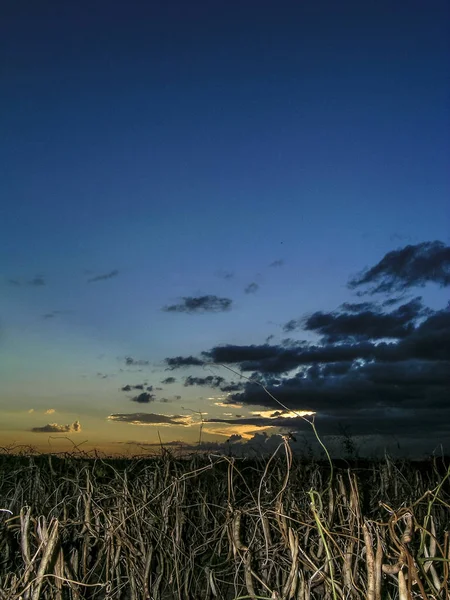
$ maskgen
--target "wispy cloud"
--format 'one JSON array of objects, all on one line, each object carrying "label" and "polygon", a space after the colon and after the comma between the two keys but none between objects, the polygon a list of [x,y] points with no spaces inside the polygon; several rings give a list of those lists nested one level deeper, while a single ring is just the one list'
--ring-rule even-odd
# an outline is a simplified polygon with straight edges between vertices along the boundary
[{"label": "wispy cloud", "polygon": [[115,269],[105,274],[100,274],[91,278],[87,279],[88,283],[96,282],[110,279],[115,277],[119,275],[119,270]]},{"label": "wispy cloud", "polygon": [[174,377],[167,377],[160,382],[165,385],[170,384],[172,384],[176,382],[176,378]]},{"label": "wispy cloud", "polygon": [[37,276],[36,277],[29,281],[28,284],[28,285],[32,286],[37,287],[45,286],[46,284],[45,279],[44,281],[43,277]]},{"label": "wispy cloud", "polygon": [[181,302],[177,304],[165,306],[162,310],[166,312],[189,313],[189,314],[200,313],[223,312],[229,310],[232,304],[232,300],[228,298],[219,297],[215,295],[203,295],[205,296],[191,297],[183,297]]},{"label": "wispy cloud", "polygon": [[278,260],[274,260],[269,266],[273,268],[275,268],[280,267],[284,265],[284,260],[282,259],[276,259]]},{"label": "wispy cloud", "polygon": [[260,286],[257,283],[253,282],[251,283],[245,287],[244,291],[246,294],[250,294],[255,293],[257,292]]},{"label": "wispy cloud", "polygon": [[389,252],[374,266],[364,271],[357,276],[350,279],[348,286],[353,289],[366,285],[375,284],[371,289],[361,293],[373,294],[381,292],[392,292],[401,291],[416,286],[423,287],[426,283],[433,282],[442,287],[450,286],[450,247],[439,241],[425,242],[414,245],[408,245],[403,248]]},{"label": "wispy cloud", "polygon": [[141,360],[133,358],[134,357],[127,356],[125,359],[125,364],[128,366],[147,366],[151,363],[147,360]]},{"label": "wispy cloud", "polygon": [[68,314],[70,314],[74,311],[68,310],[54,310],[50,312],[43,315],[42,315],[44,319],[51,319],[61,315]]},{"label": "wispy cloud", "polygon": [[48,415],[53,414],[56,412],[55,409],[51,408],[49,409],[47,409],[44,414]]},{"label": "wispy cloud", "polygon": [[133,413],[129,414],[125,413],[115,413],[108,416],[108,420],[113,421],[127,423],[135,425],[174,425],[187,426],[191,425],[193,420],[191,416],[173,415],[164,415],[152,413]]},{"label": "wispy cloud", "polygon": [[216,275],[221,278],[227,280],[233,279],[234,275],[234,273],[230,271],[229,271],[220,270],[216,272]]}]

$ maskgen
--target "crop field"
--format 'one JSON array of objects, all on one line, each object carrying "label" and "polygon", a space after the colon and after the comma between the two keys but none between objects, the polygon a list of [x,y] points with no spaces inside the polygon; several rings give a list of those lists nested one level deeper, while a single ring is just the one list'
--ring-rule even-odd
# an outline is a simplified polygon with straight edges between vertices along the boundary
[{"label": "crop field", "polygon": [[272,457],[259,460],[216,455],[194,455],[179,457],[165,450],[158,458],[106,459],[82,455],[0,455],[0,600],[131,600],[186,599],[360,599],[375,600],[450,599],[449,571],[450,563],[450,470],[448,460],[442,457],[422,462],[393,461],[315,462],[294,458],[286,440]]}]

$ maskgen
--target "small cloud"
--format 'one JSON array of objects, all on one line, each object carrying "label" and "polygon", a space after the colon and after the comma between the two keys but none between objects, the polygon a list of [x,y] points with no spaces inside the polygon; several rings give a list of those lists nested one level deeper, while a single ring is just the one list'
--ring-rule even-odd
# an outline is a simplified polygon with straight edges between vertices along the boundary
[{"label": "small cloud", "polygon": [[7,281],[9,285],[16,286],[16,287],[21,286],[21,284],[19,280],[15,279],[8,279]]},{"label": "small cloud", "polygon": [[72,312],[74,311],[68,310],[54,310],[50,312],[43,315],[43,318],[46,319],[50,319],[60,315],[73,313]]},{"label": "small cloud", "polygon": [[176,378],[172,377],[167,377],[160,382],[165,385],[172,384],[176,382]]},{"label": "small cloud", "polygon": [[282,259],[278,259],[270,263],[269,267],[275,268],[280,267],[284,265],[284,260]]},{"label": "small cloud", "polygon": [[37,287],[45,286],[46,285],[45,280],[41,277],[38,276],[28,282],[28,286],[29,285]]},{"label": "small cloud", "polygon": [[253,282],[251,283],[245,287],[244,291],[246,294],[250,294],[255,293],[257,292],[260,286],[257,283]]},{"label": "small cloud", "polygon": [[171,401],[170,399],[166,398],[162,398],[158,401],[161,403],[170,403]]},{"label": "small cloud", "polygon": [[131,397],[131,401],[138,403],[149,403],[155,400],[155,396],[154,395],[147,392],[144,392],[140,394],[132,398]]},{"label": "small cloud", "polygon": [[168,367],[171,369],[186,367],[191,366],[204,366],[204,361],[192,356],[183,357],[181,356],[176,356],[178,357],[166,358],[164,362],[168,365]]},{"label": "small cloud", "polygon": [[118,276],[119,272],[116,268],[110,272],[105,274],[101,274],[93,277],[87,280],[88,282],[89,283],[101,281],[110,279],[115,277]]},{"label": "small cloud", "polygon": [[181,303],[173,305],[165,306],[162,310],[166,312],[172,312],[193,314],[195,313],[218,312],[224,312],[229,310],[232,304],[232,300],[228,298],[222,298],[215,295],[203,295],[205,296],[193,297],[183,297]]},{"label": "small cloud", "polygon": [[107,379],[111,377],[114,377],[114,375],[105,374],[98,372],[97,372],[96,376],[99,378],[103,379]]},{"label": "small cloud", "polygon": [[36,427],[31,429],[32,432],[39,433],[79,433],[81,430],[81,426],[79,421],[75,421],[73,424],[63,425],[59,425],[55,423],[51,423],[46,425],[42,427]]},{"label": "small cloud", "polygon": [[34,413],[34,409],[32,408],[28,410],[29,415],[30,414]]},{"label": "small cloud", "polygon": [[226,271],[220,270],[216,272],[216,274],[217,276],[223,279],[228,280],[232,279],[234,277],[234,273],[230,271]]},{"label": "small cloud", "polygon": [[292,332],[301,327],[302,323],[302,321],[298,319],[292,319],[286,323],[283,327],[283,331],[286,333]]},{"label": "small cloud", "polygon": [[128,356],[128,357],[125,358],[125,364],[128,366],[147,366],[150,364],[148,360],[138,360]]},{"label": "small cloud", "polygon": [[52,409],[47,409],[44,414],[45,414],[49,415],[54,413],[56,412],[55,409],[51,408]]},{"label": "small cloud", "polygon": [[194,386],[201,386],[218,387],[222,385],[225,381],[223,377],[210,375],[206,377],[200,377],[188,376],[185,380],[184,385],[185,387]]}]

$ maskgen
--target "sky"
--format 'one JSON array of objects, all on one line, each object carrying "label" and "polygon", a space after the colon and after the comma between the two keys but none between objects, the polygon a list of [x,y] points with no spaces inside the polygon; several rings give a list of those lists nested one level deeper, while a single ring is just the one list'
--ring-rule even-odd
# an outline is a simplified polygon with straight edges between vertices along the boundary
[{"label": "sky", "polygon": [[364,454],[388,451],[410,454],[450,447],[450,202],[450,78],[449,5],[443,0],[424,2],[245,1],[81,2],[6,0],[0,8],[1,69],[0,90],[0,447],[59,451],[78,448],[128,455],[150,451],[162,443],[221,451],[232,446],[236,452],[272,448],[288,430],[295,433],[299,450],[311,448],[309,414],[331,448],[349,440]]}]

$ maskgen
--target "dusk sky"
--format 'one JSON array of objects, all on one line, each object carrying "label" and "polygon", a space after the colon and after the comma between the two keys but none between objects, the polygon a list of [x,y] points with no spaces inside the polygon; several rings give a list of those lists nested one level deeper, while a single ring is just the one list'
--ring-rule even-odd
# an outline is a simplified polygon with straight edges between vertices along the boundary
[{"label": "dusk sky", "polygon": [[308,424],[280,407],[260,386],[238,375],[262,382],[290,411],[315,411],[317,428],[331,444],[344,431],[352,435],[363,453],[387,448],[406,453],[432,452],[440,443],[450,453],[450,77],[449,4],[444,0],[396,2],[391,1],[130,1],[6,0],[0,8],[0,201],[0,446],[30,445],[40,450],[70,450],[73,443],[111,453],[134,454],[161,442],[197,443],[201,412],[203,446],[270,444],[263,437],[290,431],[309,435]]}]

